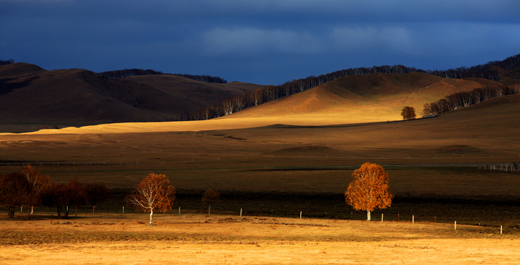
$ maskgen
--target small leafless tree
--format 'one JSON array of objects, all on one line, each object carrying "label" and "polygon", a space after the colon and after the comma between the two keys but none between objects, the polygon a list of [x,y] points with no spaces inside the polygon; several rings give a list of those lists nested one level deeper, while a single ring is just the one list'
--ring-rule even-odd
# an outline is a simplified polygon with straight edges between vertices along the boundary
[{"label": "small leafless tree", "polygon": [[132,194],[127,197],[127,202],[135,207],[135,209],[150,213],[149,227],[153,225],[153,214],[155,210],[165,212],[166,210],[171,209],[172,205],[175,200],[175,188],[171,185],[169,185],[169,181],[165,175],[150,173],[136,188],[136,189]]},{"label": "small leafless tree", "polygon": [[42,176],[41,172],[32,166],[31,165],[27,165],[23,167],[22,172],[25,176],[29,184],[31,189],[28,198],[27,203],[31,208],[31,215],[33,212],[33,207],[41,203],[41,196],[45,188],[49,185],[50,181],[48,176]]}]

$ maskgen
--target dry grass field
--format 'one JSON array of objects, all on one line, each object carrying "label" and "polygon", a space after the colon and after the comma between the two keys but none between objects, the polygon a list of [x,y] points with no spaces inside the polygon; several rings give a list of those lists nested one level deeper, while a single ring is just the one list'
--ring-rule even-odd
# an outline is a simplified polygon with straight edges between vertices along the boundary
[{"label": "dry grass field", "polygon": [[[249,264],[384,263],[441,264],[512,263],[519,261],[518,244],[520,175],[515,172],[479,170],[479,164],[519,162],[520,158],[520,96],[499,98],[431,119],[369,123],[354,123],[352,117],[343,117],[334,111],[297,114],[281,117],[236,115],[208,121],[166,123],[129,123],[100,125],[20,134],[0,134],[0,173],[19,171],[23,163],[31,163],[50,176],[52,181],[63,182],[76,178],[83,182],[102,182],[117,191],[109,202],[99,208],[102,216],[90,216],[84,208],[77,219],[57,220],[47,214],[25,221],[26,214],[9,221],[2,213],[0,229],[0,263],[17,264],[51,263],[58,264],[157,264],[175,262],[189,264],[212,263]],[[344,201],[342,194],[347,188],[352,171],[366,161],[382,164],[389,174],[391,192],[397,195],[391,208],[374,212],[374,222],[363,222],[365,213],[353,211]],[[157,226],[149,227],[137,222],[146,222],[146,214],[115,215],[124,204],[123,196],[150,172],[166,174],[178,191],[174,209],[166,214],[157,214]],[[221,191],[223,200],[213,207],[217,215],[205,218],[200,198],[206,188]],[[186,209],[186,215],[175,215],[176,207]],[[244,219],[236,218],[241,207],[245,211]],[[453,221],[460,223],[460,230],[453,231]],[[305,219],[296,219],[300,211],[304,212]],[[499,235],[500,224],[504,226],[505,234]],[[387,222],[379,222],[382,212]],[[412,214],[417,222],[412,225],[410,221]]]},{"label": "dry grass field", "polygon": [[315,219],[279,218],[248,216],[213,215],[209,217],[199,214],[156,214],[156,225],[151,227],[145,225],[146,215],[126,214],[99,216],[82,215],[68,220],[41,218],[37,220],[0,220],[0,263],[11,264],[167,264],[173,263],[192,264],[402,264],[515,264],[520,258],[517,234],[499,234],[498,229],[474,226],[458,225],[455,232],[453,224],[446,224],[403,221],[379,222]]}]

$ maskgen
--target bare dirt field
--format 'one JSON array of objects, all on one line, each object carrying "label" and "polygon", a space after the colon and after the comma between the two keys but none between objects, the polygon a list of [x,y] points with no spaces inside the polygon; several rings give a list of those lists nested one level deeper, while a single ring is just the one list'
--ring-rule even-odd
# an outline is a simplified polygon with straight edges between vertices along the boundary
[{"label": "bare dirt field", "polygon": [[198,214],[175,215],[156,214],[154,227],[142,224],[147,221],[147,214],[137,214],[117,215],[113,214],[95,217],[86,215],[66,220],[39,218],[35,220],[0,220],[0,263],[11,264],[163,264],[167,263],[200,264],[379,264],[513,264],[520,260],[518,249],[518,235],[512,234],[500,235],[498,229],[473,226],[459,225],[455,232],[453,224],[438,224],[406,221],[376,222],[316,219],[279,218],[248,216],[213,215],[209,217]]}]

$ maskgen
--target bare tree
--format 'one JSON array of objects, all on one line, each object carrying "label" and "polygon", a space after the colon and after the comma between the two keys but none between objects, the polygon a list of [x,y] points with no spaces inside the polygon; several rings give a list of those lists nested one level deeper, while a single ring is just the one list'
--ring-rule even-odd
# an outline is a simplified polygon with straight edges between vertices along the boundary
[{"label": "bare tree", "polygon": [[25,176],[30,186],[31,190],[28,199],[27,203],[31,208],[31,213],[32,215],[35,205],[41,204],[41,195],[44,190],[49,184],[50,181],[48,176],[42,176],[41,172],[32,166],[31,165],[27,165],[23,167],[22,172]]},{"label": "bare tree", "polygon": [[155,210],[165,212],[166,210],[171,209],[172,205],[175,200],[175,188],[171,185],[169,185],[169,181],[165,175],[151,173],[136,187],[136,191],[127,197],[127,202],[132,205],[133,205],[136,210],[141,210],[145,212],[150,212],[150,219],[149,226],[153,226],[153,214]]},{"label": "bare tree", "polygon": [[234,103],[231,99],[227,99],[222,102],[222,107],[225,116],[228,115],[232,114],[234,109]]}]

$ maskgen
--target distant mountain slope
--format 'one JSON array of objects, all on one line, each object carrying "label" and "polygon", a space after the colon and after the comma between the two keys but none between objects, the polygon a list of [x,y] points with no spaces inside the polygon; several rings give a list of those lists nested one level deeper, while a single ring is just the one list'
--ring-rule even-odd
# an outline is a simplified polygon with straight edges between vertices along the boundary
[{"label": "distant mountain slope", "polygon": [[196,111],[201,108],[256,87],[253,85],[232,83],[228,84],[210,84],[176,76],[146,76],[118,79],[114,79],[82,69],[75,69],[47,71],[35,65],[23,63],[17,63],[0,66],[0,131],[23,131],[40,129],[46,126],[79,126],[102,123],[138,121],[156,121],[177,120],[180,111]]},{"label": "distant mountain slope", "polygon": [[332,119],[344,123],[369,122],[377,121],[398,120],[402,119],[400,112],[404,106],[413,106],[419,116],[423,105],[460,91],[469,91],[476,88],[493,85],[500,86],[500,83],[488,80],[473,79],[469,80],[457,79],[447,79],[423,73],[387,74],[375,73],[377,74],[357,75],[343,77],[306,91],[273,101],[235,113],[225,118],[240,118],[284,116],[288,119],[298,115],[311,117],[317,119]]},{"label": "distant mountain slope", "polygon": [[198,111],[203,108],[217,104],[226,99],[244,93],[252,91],[256,89],[261,89],[265,86],[238,82],[234,82],[223,84],[197,81],[173,75],[142,75],[123,78],[119,80],[128,80],[148,85],[156,88],[174,97],[183,99],[188,106],[178,111],[184,111],[191,112]]},{"label": "distant mountain slope", "polygon": [[45,72],[46,70],[41,68],[38,66],[32,64],[24,63],[14,63],[12,64],[2,65],[0,68],[0,79],[5,79],[14,78],[25,75],[34,74],[42,72]]}]

